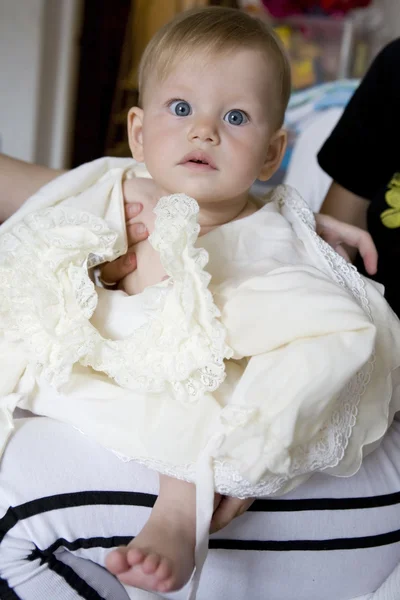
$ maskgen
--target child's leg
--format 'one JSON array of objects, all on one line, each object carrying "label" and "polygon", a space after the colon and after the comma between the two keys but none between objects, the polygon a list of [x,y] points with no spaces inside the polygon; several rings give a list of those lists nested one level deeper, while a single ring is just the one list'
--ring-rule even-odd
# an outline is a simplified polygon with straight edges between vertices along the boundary
[{"label": "child's leg", "polygon": [[106,560],[106,567],[119,578],[122,583],[149,590],[161,592],[166,592],[178,589],[184,586],[191,576],[194,566],[194,556],[196,536],[196,487],[192,484],[165,476],[160,476],[160,486],[159,495],[148,521],[136,538],[132,540],[128,546],[111,551]]}]

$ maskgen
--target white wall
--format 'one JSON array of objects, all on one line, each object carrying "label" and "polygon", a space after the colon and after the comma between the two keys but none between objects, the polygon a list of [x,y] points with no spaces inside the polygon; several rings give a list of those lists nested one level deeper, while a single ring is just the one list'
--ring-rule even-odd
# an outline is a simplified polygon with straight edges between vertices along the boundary
[{"label": "white wall", "polygon": [[0,0],[0,150],[12,156],[58,168],[68,166],[69,144],[77,64],[79,30],[82,0]]},{"label": "white wall", "polygon": [[35,160],[37,116],[38,112],[42,40],[41,40],[43,24],[45,0],[0,0],[0,126],[1,150],[13,156],[27,160]]}]

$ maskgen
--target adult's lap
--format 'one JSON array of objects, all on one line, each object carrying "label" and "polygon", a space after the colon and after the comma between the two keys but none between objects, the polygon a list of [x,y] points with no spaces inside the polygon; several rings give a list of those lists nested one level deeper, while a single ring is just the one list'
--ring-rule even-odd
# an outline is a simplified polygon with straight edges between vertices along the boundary
[{"label": "adult's lap", "polygon": [[[366,459],[359,473],[352,478],[340,479],[319,475],[283,498],[257,501],[249,512],[211,538],[209,555],[203,572],[198,600],[232,600],[243,598],[279,600],[307,599],[346,600],[375,590],[400,560],[400,424],[395,422],[379,449]],[[0,574],[8,587],[16,589],[28,580],[30,588],[34,590],[40,569],[27,571],[25,555],[30,555],[30,564],[52,564],[56,557],[69,563],[71,570],[77,560],[82,580],[82,560],[88,559],[102,565],[109,548],[138,533],[149,515],[157,490],[157,475],[132,462],[125,463],[69,426],[44,418],[20,420],[0,465],[0,510],[3,517],[0,522]],[[106,573],[102,597],[116,599],[115,590],[107,595]],[[23,600],[34,600],[35,596],[24,595]],[[184,598],[184,592],[179,592],[173,598]]]}]

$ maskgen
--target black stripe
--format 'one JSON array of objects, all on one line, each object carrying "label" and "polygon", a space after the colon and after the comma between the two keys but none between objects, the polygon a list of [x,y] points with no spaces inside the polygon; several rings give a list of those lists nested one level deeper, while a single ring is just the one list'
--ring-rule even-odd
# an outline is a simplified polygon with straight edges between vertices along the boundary
[{"label": "black stripe", "polygon": [[[0,521],[0,531],[5,531],[19,521],[44,512],[66,508],[90,505],[129,505],[153,508],[157,496],[152,494],[136,492],[112,491],[83,491],[72,493],[62,494],[36,499],[9,509]],[[372,508],[388,506],[400,503],[400,491],[389,494],[363,497],[349,498],[282,499],[259,499],[255,501],[249,510],[255,512],[284,512],[357,509]]]},{"label": "black stripe", "polygon": [[86,600],[106,600],[106,598],[100,595],[97,591],[87,584],[87,582],[80,577],[71,567],[65,564],[53,555],[45,558],[45,561],[50,569],[62,578],[69,586],[71,588],[77,592],[80,597]]},{"label": "black stripe", "polygon": [[210,539],[209,548],[214,549],[249,551],[319,551],[350,550],[368,548],[372,548],[400,542],[400,530],[396,530],[388,533],[372,536],[318,540],[261,541],[257,540]]},{"label": "black stripe", "polygon": [[[43,562],[47,563],[48,567],[65,581],[68,586],[77,592],[80,597],[86,600],[107,600],[90,586],[70,567],[57,559],[54,555],[49,556],[38,556]],[[0,596],[1,600],[21,600],[14,590],[11,588],[6,580],[0,578]]]},{"label": "black stripe", "polygon": [[[73,507],[93,505],[126,505],[139,506],[151,508],[156,500],[156,495],[136,492],[112,491],[86,491],[56,495],[37,499],[14,507],[10,507],[0,521],[0,543],[10,529],[20,521],[35,515],[50,511]],[[349,498],[296,499],[292,500],[278,499],[260,499],[255,501],[249,510],[255,512],[286,512],[332,510],[349,510],[381,507],[394,505],[400,502],[400,492],[377,496]]]},{"label": "black stripe", "polygon": [[16,594],[14,590],[10,588],[7,581],[1,578],[0,579],[0,596],[1,600],[21,600],[19,596]]},{"label": "black stripe", "polygon": [[154,505],[157,496],[151,494],[132,492],[87,491],[81,492],[62,494],[36,499],[14,507],[10,507],[5,514],[0,520],[0,543],[8,531],[20,521],[45,512],[67,508],[91,505],[128,505],[150,507]]},{"label": "black stripe", "polygon": [[[315,540],[288,540],[284,541],[266,540],[251,540],[221,539],[211,538],[209,542],[209,548],[216,550],[264,551],[326,551],[371,548],[400,542],[400,529],[390,532],[369,536]],[[75,551],[79,549],[87,549],[96,547],[113,548],[122,545],[127,545],[135,536],[115,536],[107,538],[103,537],[80,538],[71,542],[61,537],[45,550],[35,549],[27,559],[34,560],[52,555],[61,546],[71,551]]]},{"label": "black stripe", "polygon": [[63,538],[59,538],[44,550],[34,549],[28,557],[28,561],[33,561],[53,554],[61,547],[73,552],[79,549],[104,548],[110,549],[120,546],[126,546],[135,537],[132,535],[130,536],[95,537],[87,538],[79,538],[71,542]]},{"label": "black stripe", "polygon": [[389,494],[363,497],[341,498],[291,499],[257,499],[248,510],[255,512],[284,512],[307,511],[340,510],[375,508],[400,504],[400,492],[397,492]]}]

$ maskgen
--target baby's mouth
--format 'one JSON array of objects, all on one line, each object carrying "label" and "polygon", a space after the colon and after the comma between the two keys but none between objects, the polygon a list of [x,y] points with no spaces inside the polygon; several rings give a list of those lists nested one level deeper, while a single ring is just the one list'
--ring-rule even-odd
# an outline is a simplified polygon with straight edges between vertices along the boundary
[{"label": "baby's mouth", "polygon": [[203,152],[198,151],[194,151],[186,155],[179,164],[185,166],[192,167],[196,169],[209,170],[216,170],[216,167],[212,160]]}]

